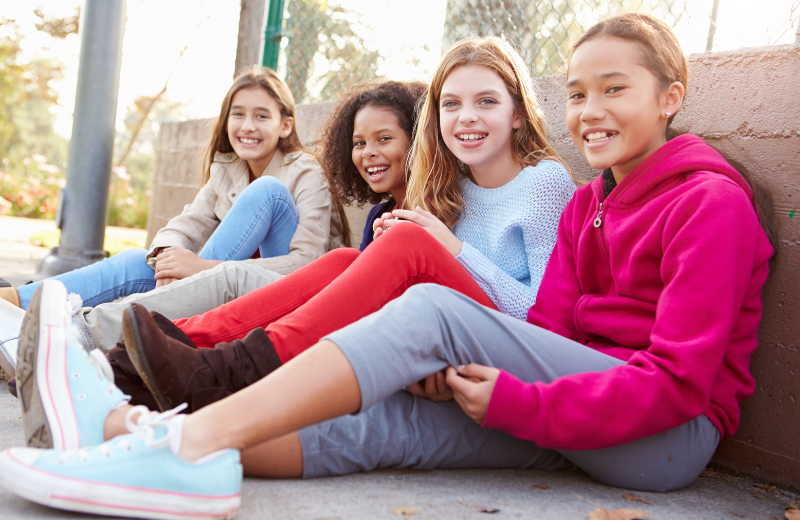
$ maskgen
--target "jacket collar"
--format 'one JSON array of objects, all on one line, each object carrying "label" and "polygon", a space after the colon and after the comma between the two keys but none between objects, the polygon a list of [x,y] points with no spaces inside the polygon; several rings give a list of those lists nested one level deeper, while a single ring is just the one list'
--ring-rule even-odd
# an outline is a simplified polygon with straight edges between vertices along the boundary
[{"label": "jacket collar", "polygon": [[[685,174],[701,171],[711,172],[721,174],[729,178],[743,189],[752,202],[754,196],[749,185],[739,173],[714,149],[705,143],[699,136],[684,134],[669,141],[641,163],[618,184],[608,197],[608,201],[623,205],[639,204],[661,193],[659,185],[665,186],[664,182]],[[602,175],[592,182],[594,197],[601,201],[605,200]]]}]

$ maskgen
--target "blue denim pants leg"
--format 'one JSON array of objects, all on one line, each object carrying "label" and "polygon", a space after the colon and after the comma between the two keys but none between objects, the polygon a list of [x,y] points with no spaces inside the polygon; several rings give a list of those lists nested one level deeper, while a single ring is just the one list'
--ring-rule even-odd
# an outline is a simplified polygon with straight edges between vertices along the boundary
[{"label": "blue denim pants leg", "polygon": [[289,254],[289,245],[298,225],[298,215],[295,203],[287,187],[275,177],[266,176],[257,179],[245,189],[203,248],[199,255],[202,259],[213,260],[243,260],[251,258],[258,248],[261,258],[280,256]]},{"label": "blue denim pants leg", "polygon": [[[76,293],[80,295],[85,307],[94,307],[100,304],[110,302],[121,297],[152,290],[155,286],[154,270],[146,262],[147,249],[133,248],[121,252],[111,257],[76,270],[59,275],[53,278],[62,281],[69,293]],[[18,287],[22,308],[27,308],[29,302],[41,282],[31,284]]]}]

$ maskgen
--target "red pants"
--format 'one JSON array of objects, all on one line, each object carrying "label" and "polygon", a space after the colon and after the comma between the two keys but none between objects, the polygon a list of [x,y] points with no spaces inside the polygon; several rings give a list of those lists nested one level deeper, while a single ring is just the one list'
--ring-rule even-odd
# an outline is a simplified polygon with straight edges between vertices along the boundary
[{"label": "red pants", "polygon": [[240,339],[257,326],[265,329],[282,362],[288,361],[316,343],[323,337],[377,311],[415,284],[432,283],[452,288],[486,306],[496,308],[477,283],[448,251],[426,231],[418,225],[410,223],[396,226],[376,240],[363,252],[348,248],[337,249],[281,279],[204,314],[174,321],[198,347],[212,348],[218,343]]}]

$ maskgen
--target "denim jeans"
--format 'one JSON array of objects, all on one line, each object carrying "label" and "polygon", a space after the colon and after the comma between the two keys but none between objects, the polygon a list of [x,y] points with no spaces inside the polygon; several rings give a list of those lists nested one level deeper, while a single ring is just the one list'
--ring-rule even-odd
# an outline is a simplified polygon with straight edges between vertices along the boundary
[{"label": "denim jeans", "polygon": [[[283,183],[272,177],[263,177],[256,180],[245,189],[198,255],[203,259],[228,261],[250,259],[258,248],[262,258],[285,255],[289,253],[289,245],[297,227],[298,217],[296,206],[288,189]],[[133,294],[147,292],[155,288],[156,283],[154,270],[147,264],[146,258],[148,251],[134,247],[107,259],[55,277],[63,283],[69,293],[77,293],[82,297],[84,307],[91,307]],[[41,282],[18,287],[22,308],[26,309],[29,302]]]}]

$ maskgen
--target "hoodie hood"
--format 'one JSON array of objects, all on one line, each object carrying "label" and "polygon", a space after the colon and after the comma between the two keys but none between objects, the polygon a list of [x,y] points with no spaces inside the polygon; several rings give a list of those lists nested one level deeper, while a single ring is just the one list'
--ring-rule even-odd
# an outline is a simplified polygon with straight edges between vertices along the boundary
[{"label": "hoodie hood", "polygon": [[[670,189],[671,183],[665,181],[673,180],[681,175],[699,172],[717,173],[728,178],[743,189],[752,203],[754,202],[752,189],[744,178],[724,158],[720,153],[705,143],[703,139],[691,134],[684,134],[670,140],[635,168],[609,195],[608,201],[621,205],[629,205],[640,204],[658,195],[664,190]],[[602,201],[605,197],[601,175],[591,185],[596,198]]]}]

